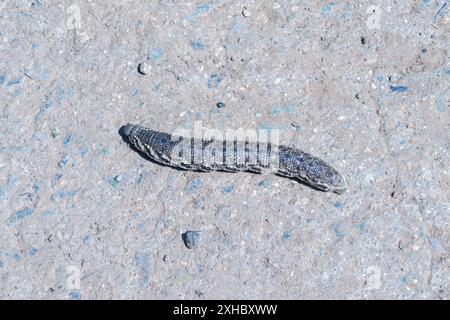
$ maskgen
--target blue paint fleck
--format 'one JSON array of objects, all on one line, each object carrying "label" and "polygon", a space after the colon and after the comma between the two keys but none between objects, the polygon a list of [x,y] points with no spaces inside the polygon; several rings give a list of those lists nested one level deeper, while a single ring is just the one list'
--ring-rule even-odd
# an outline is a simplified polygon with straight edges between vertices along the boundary
[{"label": "blue paint fleck", "polygon": [[21,254],[15,253],[12,257],[16,262],[20,262],[22,259],[23,258],[19,255]]},{"label": "blue paint fleck", "polygon": [[155,48],[157,49],[151,49],[149,57],[152,62],[156,62],[158,60],[163,56],[164,52],[164,50],[160,48]]},{"label": "blue paint fleck", "polygon": [[223,78],[216,74],[212,74],[208,80],[208,84],[207,82],[208,88],[215,88],[219,86],[223,79]]},{"label": "blue paint fleck", "polygon": [[33,248],[29,251],[29,255],[31,256],[35,256],[37,254],[38,250],[37,248]]},{"label": "blue paint fleck", "polygon": [[67,155],[63,155],[63,158],[59,161],[58,165],[61,167],[65,167],[68,162],[68,160],[69,160]]},{"label": "blue paint fleck", "polygon": [[401,281],[402,283],[407,284],[408,283],[408,279],[407,275],[405,275],[401,277]]},{"label": "blue paint fleck", "polygon": [[36,182],[33,186],[33,189],[35,193],[39,192],[40,190],[40,185],[37,183]]},{"label": "blue paint fleck", "polygon": [[450,89],[448,89],[446,93],[439,96],[436,102],[436,108],[438,112],[445,112],[448,110],[449,106],[448,102],[450,93]]},{"label": "blue paint fleck", "polygon": [[86,146],[84,146],[80,148],[80,154],[82,158],[84,158],[88,152],[88,147]]},{"label": "blue paint fleck", "polygon": [[58,193],[58,196],[61,198],[69,197],[73,197],[77,192],[77,190],[73,191],[64,190],[60,190]]},{"label": "blue paint fleck", "polygon": [[69,133],[64,140],[64,142],[63,142],[65,146],[69,145],[73,140],[73,134],[71,133]]},{"label": "blue paint fleck", "polygon": [[153,91],[156,92],[160,91],[161,87],[161,84],[158,84],[153,87]]},{"label": "blue paint fleck", "polygon": [[86,245],[90,245],[92,242],[92,237],[89,235],[85,236],[83,239],[83,243]]},{"label": "blue paint fleck", "polygon": [[105,156],[110,154],[110,151],[108,147],[105,147],[101,149],[101,153],[104,157]]},{"label": "blue paint fleck", "polygon": [[203,184],[202,180],[200,177],[196,177],[190,181],[189,182],[186,188],[186,190],[190,193],[194,193],[198,191],[198,190],[202,188]]},{"label": "blue paint fleck", "polygon": [[234,185],[228,185],[230,186],[226,186],[221,189],[222,193],[230,193],[234,191],[236,190],[234,189],[236,189]]},{"label": "blue paint fleck", "polygon": [[336,4],[332,2],[330,3],[325,5],[323,9],[322,8],[322,13],[327,14],[331,13],[332,10],[335,5]]},{"label": "blue paint fleck", "polygon": [[338,224],[333,224],[332,226],[333,230],[335,233],[337,237],[342,238],[346,235],[345,234],[341,229],[340,225]]},{"label": "blue paint fleck", "polygon": [[291,239],[292,236],[290,231],[285,231],[282,236],[283,240],[287,240]]},{"label": "blue paint fleck", "polygon": [[16,211],[15,218],[14,216],[13,220],[19,219],[23,219],[27,217],[32,215],[34,211],[34,209],[30,208],[25,208],[21,210],[17,212]]},{"label": "blue paint fleck", "polygon": [[200,51],[204,49],[205,47],[206,46],[202,43],[198,41],[191,41],[190,44],[193,49],[197,51]]},{"label": "blue paint fleck", "polygon": [[38,113],[37,113],[35,117],[35,121],[39,121],[42,115],[49,110],[50,110],[53,105],[53,103],[48,96],[47,96],[45,101],[43,105],[40,109]]},{"label": "blue paint fleck", "polygon": [[277,106],[272,108],[271,113],[272,117],[280,116],[284,114],[288,115],[292,115],[296,112],[296,108],[293,106]]},{"label": "blue paint fleck", "polygon": [[135,254],[135,260],[137,265],[140,269],[140,282],[142,287],[148,287],[150,284],[150,265],[149,256],[147,253],[137,252]]},{"label": "blue paint fleck", "polygon": [[400,85],[396,86],[397,85],[390,85],[390,89],[392,92],[396,92],[400,93],[405,92],[409,90],[408,87]]},{"label": "blue paint fleck", "polygon": [[212,6],[210,4],[206,3],[204,4],[198,5],[196,9],[192,14],[192,15],[186,18],[186,20],[192,20],[201,16],[208,12],[212,9]]},{"label": "blue paint fleck", "polygon": [[67,89],[62,86],[58,88],[58,102],[60,103],[65,100],[68,99],[70,99],[75,96],[75,92],[74,92],[73,88],[71,88]]},{"label": "blue paint fleck", "polygon": [[265,189],[269,188],[270,185],[268,181],[266,180],[262,180],[258,185],[261,187],[265,188]]},{"label": "blue paint fleck", "polygon": [[109,178],[108,180],[109,184],[115,188],[118,188],[120,186],[121,178],[117,178],[120,176],[116,176],[112,178]]},{"label": "blue paint fleck", "polygon": [[75,190],[71,191],[64,189],[63,189],[51,195],[51,199],[54,200],[58,197],[62,199],[66,198],[70,198],[74,196],[78,193],[79,190]]},{"label": "blue paint fleck", "polygon": [[21,79],[17,78],[17,79],[12,80],[7,83],[6,86],[10,86],[15,85],[20,83]]},{"label": "blue paint fleck", "polygon": [[81,297],[81,292],[77,291],[71,291],[69,294],[69,299],[74,300],[81,300],[82,296]]},{"label": "blue paint fleck", "polygon": [[336,208],[341,209],[343,206],[344,205],[340,202],[336,202],[334,205]]},{"label": "blue paint fleck", "polygon": [[0,74],[0,85],[4,83],[6,79],[6,76],[2,74]]},{"label": "blue paint fleck", "polygon": [[15,89],[12,94],[12,95],[14,98],[19,96],[21,94],[21,90],[19,89]]}]

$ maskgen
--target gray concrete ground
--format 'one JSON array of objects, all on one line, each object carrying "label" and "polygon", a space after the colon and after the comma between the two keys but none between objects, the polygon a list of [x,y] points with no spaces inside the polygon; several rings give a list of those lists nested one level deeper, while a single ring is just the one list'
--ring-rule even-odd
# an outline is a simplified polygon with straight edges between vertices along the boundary
[{"label": "gray concrete ground", "polygon": [[[185,298],[189,299],[246,298],[343,298],[446,299],[450,298],[449,89],[450,2],[443,0],[391,1],[152,1],[90,1],[8,0],[0,3],[0,298],[89,299]],[[119,127],[129,122],[165,131],[192,127],[195,120],[213,128],[280,128],[281,139],[326,160],[347,177],[351,190],[343,195],[318,192],[296,182],[271,175],[183,172],[150,163],[131,150],[118,134]],[[183,241],[185,231],[198,231],[188,248]]]}]

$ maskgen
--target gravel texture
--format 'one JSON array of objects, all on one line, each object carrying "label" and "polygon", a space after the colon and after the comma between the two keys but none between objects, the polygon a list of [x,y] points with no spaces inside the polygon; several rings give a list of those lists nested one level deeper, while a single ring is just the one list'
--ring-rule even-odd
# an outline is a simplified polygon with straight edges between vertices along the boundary
[{"label": "gravel texture", "polygon": [[[449,2],[444,0],[392,1],[167,1],[87,1],[13,0],[0,3],[0,298],[75,299],[177,299],[260,299],[341,298],[450,299],[450,192],[449,169],[450,125]],[[319,192],[294,181],[271,175],[190,172],[154,165],[129,148],[117,132],[122,125],[134,123],[166,132],[193,127],[195,120],[210,128],[279,129],[283,143],[293,144],[333,165],[348,181],[351,189],[343,195]],[[187,230],[201,230],[202,241],[194,250],[187,249],[182,236]]]}]

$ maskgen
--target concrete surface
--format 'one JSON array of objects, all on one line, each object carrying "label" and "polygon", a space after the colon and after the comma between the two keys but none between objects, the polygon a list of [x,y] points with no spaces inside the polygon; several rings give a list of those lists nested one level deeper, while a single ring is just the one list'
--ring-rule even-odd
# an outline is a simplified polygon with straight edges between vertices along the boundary
[{"label": "concrete surface", "polygon": [[[183,1],[6,1],[0,1],[0,298],[89,299],[184,298],[188,299],[245,298],[345,298],[446,299],[450,298],[449,87],[449,5],[445,0],[389,1]],[[119,127],[129,122],[167,131],[191,127],[196,119],[213,128],[281,128],[282,139],[328,161],[347,177],[351,189],[343,196],[315,191],[291,180],[269,175],[182,172],[150,163],[131,150],[118,134]],[[196,244],[189,250],[181,234],[197,230]]]}]

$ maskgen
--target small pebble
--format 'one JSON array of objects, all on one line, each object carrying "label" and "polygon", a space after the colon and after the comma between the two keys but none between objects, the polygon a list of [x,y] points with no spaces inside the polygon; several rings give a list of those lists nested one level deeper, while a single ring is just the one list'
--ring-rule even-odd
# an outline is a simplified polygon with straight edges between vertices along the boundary
[{"label": "small pebble", "polygon": [[58,136],[59,136],[60,133],[58,129],[54,128],[56,129],[53,129],[51,133],[52,137],[54,137],[54,138]]},{"label": "small pebble", "polygon": [[244,17],[248,17],[252,14],[251,13],[248,9],[244,9],[242,12],[242,14]]},{"label": "small pebble", "polygon": [[225,103],[223,102],[219,102],[215,105],[219,108],[221,108],[225,107]]},{"label": "small pebble", "polygon": [[147,70],[145,69],[147,69],[145,64],[143,63],[139,63],[138,68],[138,72],[142,75],[146,75]]},{"label": "small pebble", "polygon": [[361,44],[364,45],[366,44],[366,40],[365,37],[361,36]]},{"label": "small pebble", "polygon": [[201,236],[200,232],[196,231],[186,231],[186,232],[182,234],[182,238],[187,248],[191,249],[197,247],[198,247],[199,244],[201,240]]},{"label": "small pebble", "polygon": [[120,175],[116,175],[118,176],[115,176],[114,180],[117,182],[121,182],[122,178]]}]

